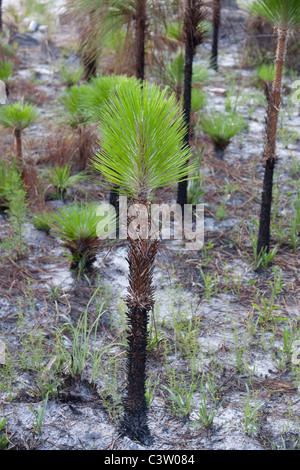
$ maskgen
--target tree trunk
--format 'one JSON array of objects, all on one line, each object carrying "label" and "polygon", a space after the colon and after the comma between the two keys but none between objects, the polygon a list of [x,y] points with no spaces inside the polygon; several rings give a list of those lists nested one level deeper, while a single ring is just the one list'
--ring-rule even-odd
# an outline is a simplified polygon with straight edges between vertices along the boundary
[{"label": "tree trunk", "polygon": [[278,30],[278,41],[276,57],[276,72],[269,104],[268,109],[266,123],[266,139],[264,152],[265,166],[265,170],[261,204],[260,220],[257,247],[257,254],[259,255],[263,249],[269,252],[270,244],[270,226],[274,168],[276,163],[276,144],[279,112],[281,97],[282,80],[283,74],[288,36],[288,31]]},{"label": "tree trunk", "polygon": [[211,62],[211,66],[214,70],[218,71],[218,46],[219,32],[221,13],[221,0],[214,0],[213,9],[213,38],[212,47]]},{"label": "tree trunk", "polygon": [[16,128],[14,132],[15,140],[15,144],[16,156],[19,164],[21,168],[19,169],[22,169],[23,165],[22,145],[22,132],[21,130]]},{"label": "tree trunk", "polygon": [[124,399],[124,415],[122,425],[122,429],[123,433],[133,439],[137,439],[142,443],[147,444],[151,442],[151,438],[147,423],[147,407],[145,395],[147,344],[148,337],[147,334],[148,316],[154,305],[154,290],[152,282],[154,262],[158,247],[158,240],[133,240],[129,237],[129,282],[128,295],[126,301],[128,309],[127,315],[128,319],[128,345],[127,368],[127,382],[126,395]]},{"label": "tree trunk", "polygon": [[82,58],[83,65],[84,69],[84,74],[86,81],[90,81],[92,77],[96,77],[97,73],[97,60],[93,57],[88,52],[84,52]]},{"label": "tree trunk", "polygon": [[144,80],[145,72],[145,50],[146,28],[146,4],[147,0],[136,0],[136,36],[135,40],[136,42],[136,73],[135,71],[136,78],[142,81]]},{"label": "tree trunk", "polygon": [[266,161],[264,177],[262,197],[261,204],[260,221],[258,238],[257,247],[258,256],[265,247],[267,252],[269,251],[270,237],[270,232],[271,210],[272,201],[273,179],[275,163],[275,158],[270,158]]},{"label": "tree trunk", "polygon": [[27,196],[29,198],[36,203],[39,203],[40,207],[44,207],[44,200],[41,200],[39,189],[39,182],[37,170],[35,165],[31,163],[24,163],[22,169],[21,176],[23,181]]},{"label": "tree trunk", "polygon": [[[185,27],[186,32],[185,45],[185,58],[184,81],[183,106],[183,110],[184,118],[186,126],[186,130],[184,138],[184,145],[189,146],[190,119],[191,107],[192,83],[193,64],[193,60],[195,52],[195,47],[194,34],[192,26],[192,19],[190,16],[192,13],[192,9],[188,1],[185,14],[185,25],[189,25]],[[181,205],[182,209],[188,202],[187,189],[188,183],[186,179],[185,181],[179,182],[178,187],[177,199],[177,203]]]},{"label": "tree trunk", "polygon": [[[114,207],[115,211],[116,219],[118,222],[119,218],[119,195],[117,190],[118,188],[116,185],[113,190],[112,188],[110,191],[109,198],[109,204]],[[119,225],[117,222],[116,229],[116,236],[118,239],[119,235]]]},{"label": "tree trunk", "polygon": [[78,126],[77,130],[78,138],[79,159],[78,167],[78,171],[82,171],[85,170],[87,163],[87,158],[88,156],[85,147],[85,141],[86,143],[85,134],[85,130],[84,126]]},{"label": "tree trunk", "polygon": [[18,168],[20,172],[25,188],[28,197],[35,201],[39,198],[38,183],[38,177],[36,169],[34,165],[30,164],[26,164],[23,159],[22,144],[22,131],[19,129],[15,129],[14,133],[15,141],[15,147],[16,155],[18,163]]}]

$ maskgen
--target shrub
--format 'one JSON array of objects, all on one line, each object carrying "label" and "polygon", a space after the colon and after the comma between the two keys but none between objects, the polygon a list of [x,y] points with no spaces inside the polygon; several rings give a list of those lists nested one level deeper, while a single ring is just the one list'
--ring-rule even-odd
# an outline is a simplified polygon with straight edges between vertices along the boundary
[{"label": "shrub", "polygon": [[71,165],[67,164],[65,167],[61,167],[57,166],[51,170],[49,175],[49,179],[51,183],[50,187],[54,188],[59,198],[62,199],[69,193],[70,188],[79,184],[79,183],[87,180],[87,174],[83,172],[71,175]]},{"label": "shrub", "polygon": [[3,105],[0,109],[0,125],[5,128],[13,129],[15,138],[16,150],[16,154],[19,162],[23,167],[22,142],[22,131],[28,127],[37,119],[38,113],[36,107],[25,103],[17,102],[16,103]]},{"label": "shrub", "polygon": [[201,117],[200,121],[200,125],[203,131],[209,135],[213,141],[215,145],[216,155],[220,158],[224,158],[224,152],[233,137],[240,132],[245,128],[246,124],[243,118],[239,115],[235,113],[226,114],[222,113],[212,112],[212,114]]},{"label": "shrub", "polygon": [[193,88],[192,90],[191,105],[191,111],[194,113],[198,112],[198,111],[206,106],[207,102],[207,96],[205,92],[196,88]]},{"label": "shrub", "polygon": [[33,224],[34,226],[37,230],[45,232],[47,234],[49,234],[51,227],[52,227],[53,219],[52,213],[47,212],[43,211],[45,212],[34,214],[33,215]]},{"label": "shrub", "polygon": [[12,194],[19,189],[21,189],[23,185],[20,173],[18,171],[14,160],[11,165],[6,158],[0,161],[0,207],[7,208],[9,204],[10,196]]},{"label": "shrub", "polygon": [[89,119],[87,109],[84,105],[85,100],[87,91],[89,87],[87,85],[83,85],[77,86],[73,85],[65,90],[59,100],[63,107],[63,115],[62,119],[63,123],[73,128],[77,128],[88,123]]},{"label": "shrub", "polygon": [[84,70],[82,66],[77,67],[73,66],[67,66],[66,64],[62,64],[59,70],[59,72],[62,78],[63,83],[68,87],[70,87],[76,85],[82,79],[84,74]]},{"label": "shrub", "polygon": [[12,63],[8,61],[5,61],[1,62],[0,60],[0,80],[4,81],[6,83],[9,79],[12,74],[13,69],[12,64]]},{"label": "shrub", "polygon": [[88,272],[92,270],[92,265],[96,259],[96,253],[101,243],[99,236],[101,233],[105,233],[105,229],[108,222],[106,217],[103,223],[101,218],[96,214],[98,203],[85,203],[77,204],[60,209],[57,214],[53,214],[53,222],[52,226],[59,237],[62,241],[64,246],[70,253],[68,256],[71,261],[71,269],[78,273],[80,277],[84,272]]}]

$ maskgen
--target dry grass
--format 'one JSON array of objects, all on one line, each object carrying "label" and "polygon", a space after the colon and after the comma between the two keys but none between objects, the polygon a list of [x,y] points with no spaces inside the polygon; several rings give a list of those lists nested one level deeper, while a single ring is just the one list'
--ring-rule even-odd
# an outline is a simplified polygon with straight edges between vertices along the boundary
[{"label": "dry grass", "polygon": [[15,79],[9,83],[9,97],[12,99],[23,100],[30,104],[39,106],[47,102],[51,101],[51,99],[46,93],[39,89],[37,85],[25,79]]},{"label": "dry grass", "polygon": [[80,133],[73,132],[66,128],[59,130],[53,132],[43,140],[42,147],[43,163],[63,167],[68,164],[72,164],[72,170],[76,171],[80,171],[86,168],[90,159],[95,153],[97,147],[98,134],[95,128],[91,126],[88,126]]}]

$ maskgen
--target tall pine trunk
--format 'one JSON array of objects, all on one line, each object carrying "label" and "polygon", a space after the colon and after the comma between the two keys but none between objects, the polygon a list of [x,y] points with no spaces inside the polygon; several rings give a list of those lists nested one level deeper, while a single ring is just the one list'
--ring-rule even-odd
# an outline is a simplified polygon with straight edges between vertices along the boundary
[{"label": "tall pine trunk", "polygon": [[[189,146],[190,121],[191,107],[193,62],[195,51],[195,45],[193,25],[191,2],[187,1],[185,13],[185,56],[184,79],[183,107],[183,111],[186,128],[184,139],[185,145]],[[184,204],[188,204],[187,188],[188,184],[186,180],[178,183],[177,203],[184,207]]]},{"label": "tall pine trunk", "polygon": [[136,33],[135,42],[136,52],[135,50],[136,69],[135,74],[137,79],[143,81],[145,76],[145,51],[146,29],[146,6],[147,0],[136,0]]},{"label": "tall pine trunk", "polygon": [[[185,57],[184,80],[183,109],[184,118],[186,126],[186,130],[184,138],[184,145],[189,146],[190,121],[192,88],[193,62],[196,49],[197,46],[203,42],[203,35],[200,27],[201,23],[206,16],[206,12],[203,8],[204,4],[202,0],[186,0],[184,24],[185,46]],[[188,202],[188,198],[187,189],[188,185],[187,180],[178,183],[177,202],[183,208]]]},{"label": "tall pine trunk", "polygon": [[281,97],[282,82],[285,59],[288,36],[288,31],[284,30],[278,30],[278,41],[276,57],[276,72],[269,103],[266,122],[266,139],[264,152],[265,168],[261,205],[260,219],[257,246],[257,255],[263,250],[269,251],[270,245],[270,231],[271,211],[274,169],[276,162],[276,144],[279,112]]},{"label": "tall pine trunk", "polygon": [[214,0],[213,9],[213,38],[212,47],[211,62],[211,66],[214,70],[218,71],[218,48],[219,32],[221,13],[221,0]]}]

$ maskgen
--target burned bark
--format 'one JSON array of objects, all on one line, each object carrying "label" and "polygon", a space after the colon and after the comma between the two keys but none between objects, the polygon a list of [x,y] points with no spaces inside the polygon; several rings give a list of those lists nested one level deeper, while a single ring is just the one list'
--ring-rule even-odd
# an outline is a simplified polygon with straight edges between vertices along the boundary
[{"label": "burned bark", "polygon": [[124,398],[124,415],[122,425],[122,432],[131,438],[136,439],[145,444],[151,442],[151,437],[147,422],[147,405],[145,395],[147,344],[148,338],[147,334],[148,316],[154,305],[154,289],[152,281],[155,257],[158,249],[158,240],[144,240],[140,239],[136,240],[129,239],[129,254],[128,258],[129,268],[129,286],[126,301],[128,309],[127,313],[128,323],[128,345],[127,368],[127,380],[126,395]]},{"label": "burned bark", "polygon": [[274,169],[276,162],[276,144],[281,93],[284,65],[286,53],[286,47],[289,33],[285,30],[278,30],[278,43],[276,57],[276,73],[269,101],[266,123],[266,130],[264,154],[265,166],[265,170],[262,195],[259,228],[257,244],[257,255],[261,255],[262,249],[269,253],[270,243],[270,231],[271,211],[272,201],[273,179]]},{"label": "burned bark", "polygon": [[[186,128],[184,139],[184,145],[189,146],[190,121],[192,88],[193,63],[196,47],[202,43],[203,39],[203,35],[199,27],[205,16],[205,12],[203,10],[203,0],[186,0],[185,16],[184,23],[185,49],[184,87],[183,100],[183,111]],[[184,204],[188,204],[187,185],[188,185],[187,180],[178,183],[177,203],[184,207]]]},{"label": "burned bark", "polygon": [[146,6],[147,0],[136,0],[136,36],[135,40],[136,44],[136,70],[135,74],[137,79],[143,81],[145,76],[145,51],[146,29]]},{"label": "burned bark", "polygon": [[270,231],[271,211],[272,199],[273,183],[273,179],[275,163],[275,158],[266,160],[264,177],[262,197],[261,204],[260,221],[258,238],[257,247],[257,254],[260,254],[265,248],[268,253],[270,242]]},{"label": "burned bark", "polygon": [[16,128],[14,131],[15,143],[15,149],[18,162],[21,167],[23,166],[23,161],[22,142],[22,133],[21,129]]}]

